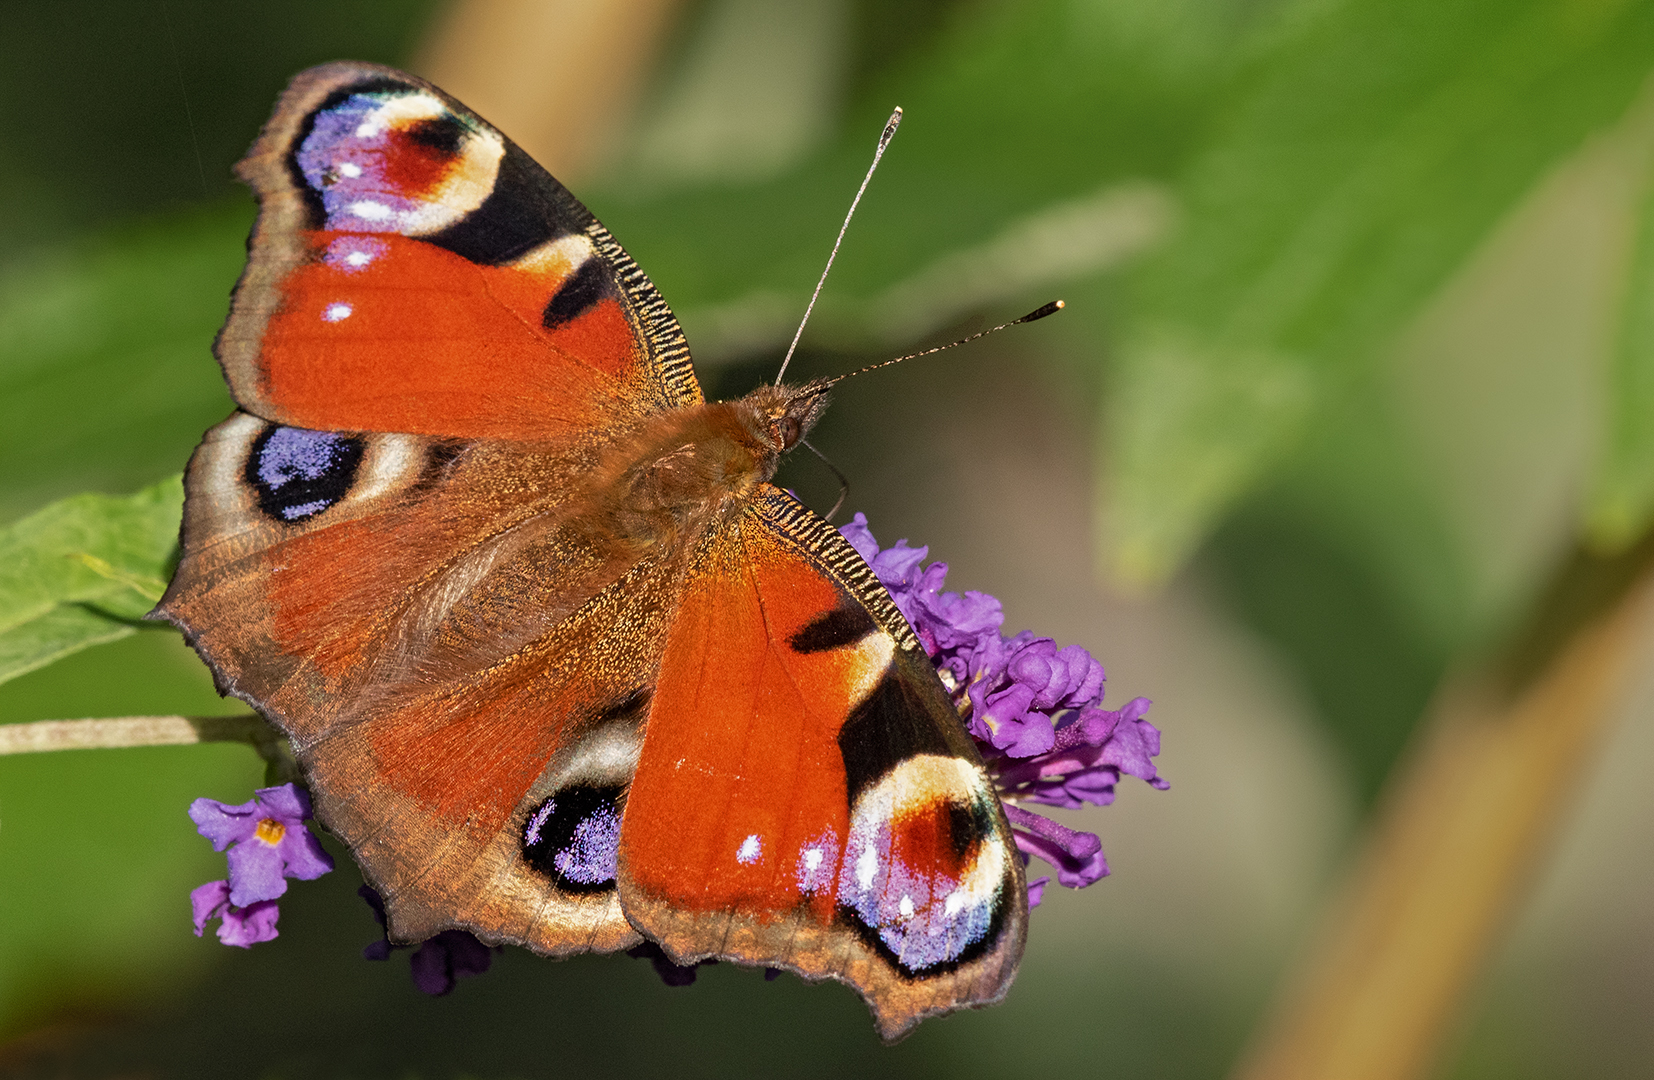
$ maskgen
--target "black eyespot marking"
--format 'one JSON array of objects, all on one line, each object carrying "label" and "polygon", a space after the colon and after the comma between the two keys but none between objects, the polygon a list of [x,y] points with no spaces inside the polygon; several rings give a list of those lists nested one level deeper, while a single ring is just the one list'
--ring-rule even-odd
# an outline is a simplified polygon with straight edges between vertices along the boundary
[{"label": "black eyespot marking", "polygon": [[434,443],[429,447],[426,466],[429,471],[440,473],[456,462],[468,447],[467,443],[456,441],[441,441]]},{"label": "black eyespot marking", "polygon": [[508,143],[492,190],[483,204],[450,227],[421,238],[480,265],[503,265],[554,238],[574,231],[565,224],[566,215],[554,202],[562,187],[521,149]]},{"label": "black eyespot marking", "polygon": [[901,762],[919,754],[952,755],[954,751],[932,720],[923,702],[909,694],[893,670],[887,674],[869,696],[851,712],[840,730],[838,741],[846,772],[847,790],[852,803],[860,793]]},{"label": "black eyespot marking", "polygon": [[949,835],[953,853],[957,861],[962,864],[971,859],[986,837],[992,834],[995,825],[985,806],[973,803],[966,805],[950,801],[946,808]]},{"label": "black eyespot marking", "polygon": [[568,893],[591,894],[615,888],[623,788],[615,785],[601,786],[579,784],[560,790],[540,804],[529,817],[522,836],[522,854],[529,866],[549,879],[554,886]]},{"label": "black eyespot marking", "polygon": [[469,448],[470,444],[460,441],[438,441],[430,444],[425,451],[425,460],[418,477],[412,486],[409,494],[423,494],[428,492],[447,477],[449,471]]},{"label": "black eyespot marking", "polygon": [[363,440],[336,433],[278,426],[268,429],[255,440],[246,463],[244,477],[257,494],[260,509],[271,518],[284,523],[302,521],[331,507],[348,494],[361,463],[365,448]]},{"label": "black eyespot marking", "polygon": [[466,134],[465,128],[456,120],[450,117],[422,119],[406,128],[406,138],[445,157],[455,157],[460,153]]},{"label": "black eyespot marking", "polygon": [[418,88],[408,82],[383,76],[373,76],[340,88],[329,94],[317,108],[313,115],[327,112],[356,95],[376,95],[393,96],[417,92]]},{"label": "black eyespot marking", "polygon": [[547,329],[554,329],[572,320],[609,295],[609,278],[606,265],[602,259],[594,255],[586,260],[562,285],[543,311],[542,322]]},{"label": "black eyespot marking", "polygon": [[870,612],[859,604],[834,609],[818,617],[794,634],[787,644],[794,652],[805,654],[841,648],[855,643],[876,630],[876,624]]}]

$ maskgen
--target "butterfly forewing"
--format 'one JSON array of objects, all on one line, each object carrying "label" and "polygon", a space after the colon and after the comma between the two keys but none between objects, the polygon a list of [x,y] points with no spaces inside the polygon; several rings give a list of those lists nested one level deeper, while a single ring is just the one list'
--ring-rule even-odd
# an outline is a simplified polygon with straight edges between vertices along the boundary
[{"label": "butterfly forewing", "polygon": [[546,441],[583,438],[641,415],[701,400],[681,332],[651,283],[585,208],[519,148],[468,109],[420,79],[374,65],[343,63],[314,68],[295,79],[240,170],[262,203],[245,272],[216,348],[239,404],[265,418],[298,427]]},{"label": "butterfly forewing", "polygon": [[900,614],[849,544],[829,524],[768,484],[734,524],[708,538],[690,568],[659,671],[653,707],[622,833],[620,897],[630,919],[682,961],[717,956],[844,980],[867,996],[885,1036],[896,1037],[926,1015],[1001,997],[1020,958],[1026,918],[1022,873],[998,799],[934,670]]}]

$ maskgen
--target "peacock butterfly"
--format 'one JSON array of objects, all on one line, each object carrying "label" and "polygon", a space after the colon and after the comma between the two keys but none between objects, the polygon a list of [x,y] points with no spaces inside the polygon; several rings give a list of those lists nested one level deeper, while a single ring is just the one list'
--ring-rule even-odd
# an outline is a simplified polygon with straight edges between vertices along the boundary
[{"label": "peacock butterfly", "polygon": [[705,402],[679,325],[649,280],[587,209],[511,141],[451,97],[420,79],[369,63],[332,63],[297,76],[239,170],[261,204],[245,268],[215,350],[239,409],[208,433],[188,466],[180,566],[156,613],[177,625],[213,670],[221,690],[246,700],[290,736],[323,823],[346,842],[385,904],[392,939],[417,942],[452,927],[551,956],[620,950],[650,939],[681,965],[710,957],[844,981],[866,998],[882,1036],[896,1039],[924,1017],[1003,998],[1022,953],[1028,911],[1023,871],[1001,803],[946,691],[904,618],[858,554],[826,521],[768,481],[826,407],[826,383],[763,387],[736,402]]}]

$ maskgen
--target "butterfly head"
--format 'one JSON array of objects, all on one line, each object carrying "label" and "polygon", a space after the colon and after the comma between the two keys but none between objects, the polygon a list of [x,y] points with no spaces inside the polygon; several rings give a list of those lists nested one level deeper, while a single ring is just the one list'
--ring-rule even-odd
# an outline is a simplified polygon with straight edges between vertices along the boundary
[{"label": "butterfly head", "polygon": [[792,450],[812,429],[830,402],[828,379],[817,379],[798,386],[762,386],[743,399],[743,404],[749,407],[755,434],[768,450],[778,456]]}]

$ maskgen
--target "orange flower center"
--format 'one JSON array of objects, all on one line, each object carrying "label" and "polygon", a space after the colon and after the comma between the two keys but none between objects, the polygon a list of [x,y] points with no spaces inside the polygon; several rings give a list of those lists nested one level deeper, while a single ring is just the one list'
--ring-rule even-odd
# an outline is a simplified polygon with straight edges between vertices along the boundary
[{"label": "orange flower center", "polygon": [[287,827],[281,822],[271,818],[265,818],[258,823],[255,834],[257,838],[273,846],[283,838]]}]

